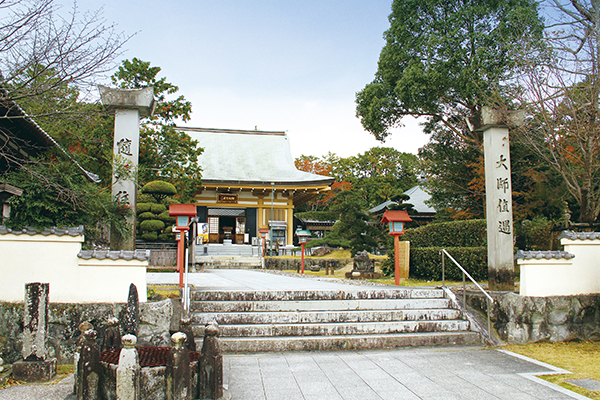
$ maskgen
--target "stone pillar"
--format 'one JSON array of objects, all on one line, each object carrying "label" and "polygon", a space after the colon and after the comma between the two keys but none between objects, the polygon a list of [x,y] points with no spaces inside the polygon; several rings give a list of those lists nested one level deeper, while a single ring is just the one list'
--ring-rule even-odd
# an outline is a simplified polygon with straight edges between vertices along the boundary
[{"label": "stone pillar", "polygon": [[116,396],[117,400],[139,400],[140,396],[140,388],[139,384],[140,374],[140,368],[137,351],[135,347],[138,339],[133,335],[123,335],[122,342],[123,347],[120,353],[119,361],[116,373]]},{"label": "stone pillar", "polygon": [[101,374],[100,357],[100,353],[95,344],[95,340],[97,336],[97,331],[90,329],[83,333],[85,340],[81,352],[79,361],[77,367],[77,379],[78,379],[76,396],[77,400],[100,400],[100,380]]},{"label": "stone pillar", "polygon": [[199,394],[201,399],[220,399],[223,395],[223,357],[218,337],[219,335],[219,328],[217,324],[213,322],[205,328],[204,340],[201,352],[200,364],[198,373],[199,377]]},{"label": "stone pillar", "polygon": [[24,308],[22,361],[13,364],[13,378],[17,380],[30,382],[41,381],[47,381],[56,375],[56,358],[48,359],[48,355],[46,343],[46,336],[48,328],[49,292],[49,283],[30,283],[25,285],[25,297]]},{"label": "stone pillar", "polygon": [[133,215],[128,217],[127,221],[132,233],[126,238],[121,237],[113,228],[111,231],[111,250],[135,250],[135,210],[137,187],[136,175],[139,157],[139,118],[151,115],[154,107],[154,92],[152,87],[131,90],[111,88],[99,86],[102,102],[106,107],[115,110],[115,125],[113,153],[114,151],[112,190],[113,198],[119,203],[132,209]]},{"label": "stone pillar", "polygon": [[512,198],[510,147],[508,123],[516,124],[520,123],[519,119],[524,116],[520,113],[511,115],[484,107],[482,111],[482,127],[484,140],[485,177],[487,233],[489,284],[489,289],[493,291],[514,291],[514,266]]},{"label": "stone pillar", "polygon": [[184,345],[187,336],[181,332],[176,332],[171,338],[173,345],[169,353],[166,369],[166,400],[191,400],[191,376],[189,350]]}]

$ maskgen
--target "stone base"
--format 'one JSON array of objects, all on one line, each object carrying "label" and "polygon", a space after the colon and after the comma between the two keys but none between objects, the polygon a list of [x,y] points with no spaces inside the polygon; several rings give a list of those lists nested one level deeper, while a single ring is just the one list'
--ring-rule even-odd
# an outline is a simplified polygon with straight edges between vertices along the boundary
[{"label": "stone base", "polygon": [[377,272],[373,272],[361,271],[354,270],[346,273],[345,276],[348,279],[377,279],[381,278],[381,273]]},{"label": "stone base", "polygon": [[13,364],[12,369],[12,376],[14,380],[19,381],[31,382],[50,381],[56,374],[56,368],[57,362],[55,358],[42,361],[20,361]]}]

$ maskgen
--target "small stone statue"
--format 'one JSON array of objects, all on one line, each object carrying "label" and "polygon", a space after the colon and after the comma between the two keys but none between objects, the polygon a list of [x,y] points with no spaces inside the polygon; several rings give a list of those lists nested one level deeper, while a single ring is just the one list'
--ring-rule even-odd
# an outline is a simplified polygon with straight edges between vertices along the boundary
[{"label": "small stone statue", "polygon": [[199,382],[200,398],[217,399],[223,397],[223,357],[218,338],[220,331],[216,322],[211,322],[205,329],[204,340],[202,348],[199,370]]},{"label": "small stone statue", "polygon": [[184,345],[187,336],[181,332],[176,332],[171,338],[173,345],[169,353],[166,369],[166,400],[191,400],[191,376],[189,351]]},{"label": "small stone statue", "polygon": [[85,342],[85,338],[84,333],[85,331],[93,329],[92,323],[85,321],[79,324],[78,329],[80,331],[80,335],[76,343],[76,348],[74,354],[74,382],[73,393],[77,395],[78,387],[78,365],[80,357],[82,347]]},{"label": "small stone statue", "polygon": [[107,321],[107,326],[104,343],[103,350],[107,350],[112,349],[121,348],[121,338],[119,324],[119,320],[114,317],[110,317]]},{"label": "small stone statue", "polygon": [[189,351],[196,352],[196,345],[191,325],[191,320],[188,316],[181,319],[179,331],[186,335],[185,345]]},{"label": "small stone statue", "polygon": [[100,380],[101,370],[100,361],[100,353],[95,344],[97,333],[94,329],[89,329],[84,332],[85,341],[82,347],[78,367],[77,375],[78,381],[77,390],[77,400],[100,400]]}]

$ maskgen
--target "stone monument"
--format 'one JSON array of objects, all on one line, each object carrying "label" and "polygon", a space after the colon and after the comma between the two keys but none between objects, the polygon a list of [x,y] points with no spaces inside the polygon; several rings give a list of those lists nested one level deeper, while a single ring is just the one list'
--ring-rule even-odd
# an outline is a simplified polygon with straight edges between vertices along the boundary
[{"label": "stone monument", "polygon": [[46,343],[46,335],[48,330],[49,292],[49,283],[29,283],[25,285],[25,295],[23,329],[23,346],[22,353],[23,361],[14,363],[12,372],[14,380],[21,381],[31,382],[40,381],[48,381],[56,375],[56,358],[49,358]]},{"label": "stone monument", "polygon": [[154,97],[154,91],[152,87],[148,87],[141,89],[121,89],[99,86],[102,102],[106,107],[115,111],[114,143],[113,148],[114,155],[113,166],[112,196],[120,204],[131,208],[133,213],[127,220],[132,233],[126,240],[113,229],[111,231],[111,250],[134,250],[135,242],[135,211],[137,187],[136,176],[139,157],[139,118],[151,115],[155,106]]},{"label": "stone monument", "polygon": [[125,334],[133,335],[137,337],[138,336],[139,322],[139,300],[137,288],[133,283],[130,286],[127,304],[122,311],[122,318],[123,330]]},{"label": "stone monument", "polygon": [[508,126],[522,124],[523,112],[505,113],[483,106],[482,113],[482,126],[484,145],[485,175],[486,207],[489,281],[489,289],[493,291],[514,291],[514,267],[512,197],[511,168],[510,153],[509,130]]}]

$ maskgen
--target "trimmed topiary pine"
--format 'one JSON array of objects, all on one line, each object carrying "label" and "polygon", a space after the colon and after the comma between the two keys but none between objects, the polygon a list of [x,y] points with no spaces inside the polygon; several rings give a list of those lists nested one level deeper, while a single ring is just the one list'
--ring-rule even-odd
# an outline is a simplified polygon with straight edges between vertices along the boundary
[{"label": "trimmed topiary pine", "polygon": [[153,219],[151,220],[147,220],[141,221],[140,225],[140,229],[144,232],[156,232],[158,233],[162,231],[165,227],[166,226],[164,222],[159,220]]},{"label": "trimmed topiary pine", "polygon": [[171,184],[167,182],[161,181],[153,181],[148,183],[142,187],[142,193],[152,195],[157,200],[156,203],[161,203],[166,198],[177,194],[176,188]]},{"label": "trimmed topiary pine", "polygon": [[136,227],[140,238],[147,241],[154,241],[158,240],[165,241],[171,241],[175,239],[175,235],[171,231],[172,226],[175,221],[174,217],[169,216],[168,206],[173,203],[178,203],[178,201],[169,197],[176,194],[176,189],[172,184],[162,181],[153,181],[144,185],[138,194],[137,213],[137,220]]}]

